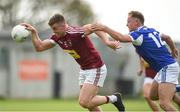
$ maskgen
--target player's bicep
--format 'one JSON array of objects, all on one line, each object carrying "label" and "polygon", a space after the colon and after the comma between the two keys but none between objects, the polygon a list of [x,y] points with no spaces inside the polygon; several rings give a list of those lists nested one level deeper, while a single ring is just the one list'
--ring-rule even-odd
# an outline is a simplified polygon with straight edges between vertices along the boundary
[{"label": "player's bicep", "polygon": [[43,39],[41,46],[41,50],[46,50],[51,48],[55,46],[57,44],[53,41],[55,40],[49,39],[45,39],[44,41]]},{"label": "player's bicep", "polygon": [[122,41],[125,42],[132,42],[134,40],[131,38],[132,37],[127,34],[126,34],[124,35],[123,36]]}]

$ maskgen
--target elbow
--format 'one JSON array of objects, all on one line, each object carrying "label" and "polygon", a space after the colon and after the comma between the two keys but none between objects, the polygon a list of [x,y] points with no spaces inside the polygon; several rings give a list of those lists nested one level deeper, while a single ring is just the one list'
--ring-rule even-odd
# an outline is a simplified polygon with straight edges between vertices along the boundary
[{"label": "elbow", "polygon": [[173,41],[172,40],[170,36],[167,36],[167,40],[169,41]]},{"label": "elbow", "polygon": [[162,40],[167,41],[165,42],[172,40],[170,36],[168,35],[163,34],[162,37],[161,35]]},{"label": "elbow", "polygon": [[42,52],[44,50],[40,47],[42,46],[35,46],[36,53],[37,52]]},{"label": "elbow", "polygon": [[38,49],[36,49],[36,52],[42,52],[42,50]]},{"label": "elbow", "polygon": [[105,42],[103,43],[108,44],[109,42],[109,40],[107,39],[103,41]]},{"label": "elbow", "polygon": [[168,41],[172,39],[171,38],[170,36],[166,36],[164,39]]},{"label": "elbow", "polygon": [[108,46],[109,44],[110,46],[110,41],[108,40],[106,40],[105,39],[104,44]]}]

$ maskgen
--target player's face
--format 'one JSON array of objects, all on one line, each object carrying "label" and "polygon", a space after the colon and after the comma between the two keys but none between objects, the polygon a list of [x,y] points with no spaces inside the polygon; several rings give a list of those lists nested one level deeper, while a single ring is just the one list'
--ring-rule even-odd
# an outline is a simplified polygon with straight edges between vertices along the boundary
[{"label": "player's face", "polygon": [[56,23],[52,25],[51,28],[55,34],[55,35],[60,36],[64,36],[64,35],[66,31],[66,23]]},{"label": "player's face", "polygon": [[136,18],[129,16],[127,20],[127,26],[129,30],[129,32],[136,30],[138,27],[138,22]]}]

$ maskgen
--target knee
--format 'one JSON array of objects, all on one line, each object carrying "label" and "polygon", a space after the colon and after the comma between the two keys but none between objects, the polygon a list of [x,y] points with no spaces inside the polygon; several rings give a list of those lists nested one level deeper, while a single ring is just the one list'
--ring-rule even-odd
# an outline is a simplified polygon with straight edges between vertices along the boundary
[{"label": "knee", "polygon": [[143,96],[145,99],[150,99],[150,96],[146,93],[144,93]]},{"label": "knee", "polygon": [[160,101],[159,104],[162,109],[167,109],[165,108],[169,107],[169,103],[162,101]]},{"label": "knee", "polygon": [[89,106],[89,101],[85,100],[81,100],[80,98],[79,103],[79,105],[84,108],[87,108],[88,110]]},{"label": "knee", "polygon": [[147,100],[151,100],[151,98],[147,96],[144,96],[144,99]]}]

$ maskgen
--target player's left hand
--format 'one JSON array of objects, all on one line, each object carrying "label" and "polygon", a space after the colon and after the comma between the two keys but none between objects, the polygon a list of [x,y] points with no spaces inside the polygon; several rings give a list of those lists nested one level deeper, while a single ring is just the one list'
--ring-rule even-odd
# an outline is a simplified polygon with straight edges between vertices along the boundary
[{"label": "player's left hand", "polygon": [[138,76],[141,76],[143,72],[143,70],[141,68],[137,73]]},{"label": "player's left hand", "polygon": [[115,50],[121,48],[120,43],[119,41],[110,41],[107,43],[108,47],[109,47]]}]

